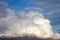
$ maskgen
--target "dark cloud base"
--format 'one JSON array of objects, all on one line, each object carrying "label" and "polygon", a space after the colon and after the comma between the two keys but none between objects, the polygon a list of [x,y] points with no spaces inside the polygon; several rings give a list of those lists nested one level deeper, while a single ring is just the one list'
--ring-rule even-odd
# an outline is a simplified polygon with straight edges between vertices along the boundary
[{"label": "dark cloud base", "polygon": [[12,37],[10,38],[0,37],[0,40],[60,40],[60,39],[56,39],[48,38],[46,39],[34,37],[29,37],[26,36],[22,37]]}]

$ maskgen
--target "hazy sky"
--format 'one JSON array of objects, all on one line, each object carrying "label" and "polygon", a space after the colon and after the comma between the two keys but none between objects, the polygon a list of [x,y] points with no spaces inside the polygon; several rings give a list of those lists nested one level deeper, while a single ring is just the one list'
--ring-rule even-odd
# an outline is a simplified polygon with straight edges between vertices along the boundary
[{"label": "hazy sky", "polygon": [[[11,9],[14,9],[15,12],[16,13],[23,10],[26,11],[25,8],[28,8],[28,7],[33,7],[33,8],[36,7],[36,8],[41,8],[40,10],[41,10],[42,14],[45,16],[45,18],[48,18],[51,21],[51,24],[54,32],[57,32],[56,30],[58,29],[60,29],[60,0],[0,0],[0,3],[1,1],[4,1],[8,3],[8,5],[7,8],[11,8]],[[16,15],[17,15],[17,14]]]}]

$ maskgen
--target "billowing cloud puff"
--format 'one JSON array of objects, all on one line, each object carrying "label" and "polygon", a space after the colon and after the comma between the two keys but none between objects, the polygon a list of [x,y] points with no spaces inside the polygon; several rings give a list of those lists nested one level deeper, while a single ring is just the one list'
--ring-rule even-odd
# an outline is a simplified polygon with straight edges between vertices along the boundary
[{"label": "billowing cloud puff", "polygon": [[[0,19],[0,22],[1,26],[0,24],[1,31],[0,32],[0,36],[19,36],[17,35],[22,36],[27,36],[25,35],[29,36],[32,35],[38,37],[44,38],[48,38],[52,36],[53,33],[52,30],[50,23],[51,22],[47,19],[45,19],[43,15],[41,15],[43,14],[38,11],[31,10],[27,12],[23,11],[16,13],[20,16],[15,15],[15,12],[11,9],[7,9],[6,12],[7,12],[6,17],[4,17]],[[3,29],[4,29],[4,30],[3,31]]]},{"label": "billowing cloud puff", "polygon": [[[50,24],[50,22],[47,18],[46,20],[43,15],[42,16],[42,12],[41,14],[40,12],[36,10],[38,8],[35,8],[34,10],[32,9],[27,12],[25,11],[21,11],[17,13],[18,15],[19,16],[15,15],[15,11],[12,9],[8,9],[10,8],[6,9],[6,14],[5,15],[7,16],[2,15],[2,18],[0,18],[0,38],[2,36],[9,37],[13,37],[22,36],[20,37],[27,36],[34,36],[42,38],[51,38],[52,36],[53,39],[57,38],[55,39],[59,39],[60,35],[60,34],[54,34],[52,30],[52,28]],[[34,11],[35,9],[36,11]],[[1,14],[1,13],[0,12],[0,14]]]}]

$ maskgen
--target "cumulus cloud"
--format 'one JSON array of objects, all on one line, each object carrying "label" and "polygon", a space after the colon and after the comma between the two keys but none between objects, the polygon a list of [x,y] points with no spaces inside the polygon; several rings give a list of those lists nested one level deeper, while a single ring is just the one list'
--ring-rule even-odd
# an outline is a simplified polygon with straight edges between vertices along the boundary
[{"label": "cumulus cloud", "polygon": [[[26,10],[26,11],[21,11],[17,13],[18,14],[18,16],[17,15],[15,15],[15,11],[13,9],[9,9],[9,8],[8,9],[6,8],[4,10],[0,9],[0,14],[2,15],[0,16],[0,38],[1,36],[5,36],[5,37],[12,37],[13,36],[13,37],[22,36],[22,37],[27,35],[27,36],[36,36],[36,37],[40,37],[40,38],[51,38],[51,37],[56,38],[53,36],[53,31],[52,31],[52,28],[50,24],[50,21],[48,19],[45,19],[41,12],[42,10],[40,8],[34,8],[33,6],[32,8],[26,8],[25,10]],[[59,36],[57,35],[57,37]],[[4,4],[5,5],[5,4]],[[27,11],[27,12],[26,12]]]},{"label": "cumulus cloud", "polygon": [[[6,17],[3,17],[1,20],[0,18],[0,23],[1,25],[0,26],[1,30],[0,28],[1,32],[0,30],[0,36],[15,36],[20,35],[18,36],[23,36],[27,35],[28,37],[28,35],[32,35],[32,34],[36,36],[36,37],[47,38],[51,37],[53,33],[51,25],[50,26],[50,22],[47,18],[46,20],[43,15],[41,15],[43,14],[38,11],[30,10],[27,12],[23,11],[16,13],[20,16],[15,15],[15,14],[14,10],[10,9],[6,9],[7,15],[6,13]],[[35,10],[36,10],[36,9],[35,8]],[[4,29],[4,30],[3,31],[3,29]]]}]

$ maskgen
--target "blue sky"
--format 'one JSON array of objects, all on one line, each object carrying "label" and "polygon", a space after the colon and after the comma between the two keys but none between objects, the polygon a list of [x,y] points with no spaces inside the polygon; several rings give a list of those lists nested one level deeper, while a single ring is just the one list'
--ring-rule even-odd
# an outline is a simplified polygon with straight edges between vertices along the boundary
[{"label": "blue sky", "polygon": [[[8,4],[8,8],[14,9],[16,12],[21,11],[28,7],[38,7],[42,9],[43,9],[42,14],[46,17],[44,18],[48,18],[51,22],[51,26],[52,25],[54,31],[56,32],[57,29],[60,29],[60,0],[4,0],[2,1],[6,1]],[[0,1],[1,1],[1,0],[0,0]]]}]

